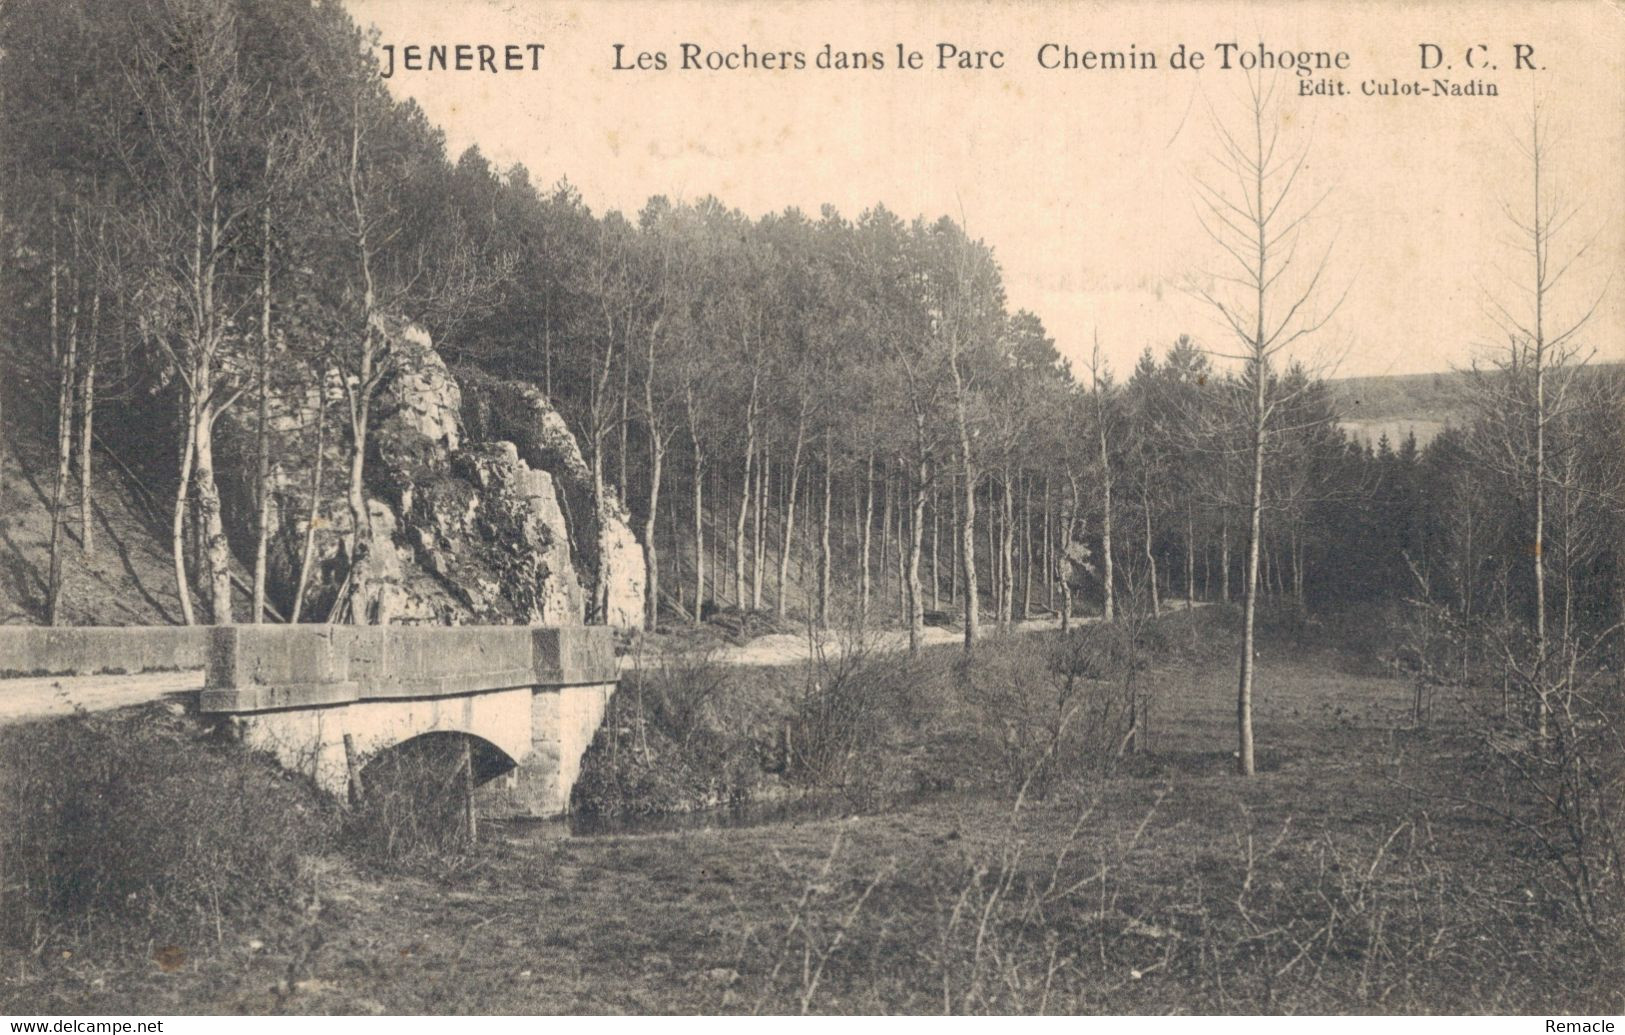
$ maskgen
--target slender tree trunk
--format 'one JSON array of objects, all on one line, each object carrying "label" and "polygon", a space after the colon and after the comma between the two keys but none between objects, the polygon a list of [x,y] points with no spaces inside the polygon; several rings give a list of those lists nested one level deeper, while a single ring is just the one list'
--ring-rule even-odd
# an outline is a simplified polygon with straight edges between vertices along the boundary
[{"label": "slender tree trunk", "polygon": [[860,619],[866,622],[869,611],[872,591],[871,558],[872,532],[874,517],[874,454],[871,448],[866,461],[863,494],[863,506],[860,553],[861,562],[860,579]]},{"label": "slender tree trunk", "polygon": [[[48,624],[54,626],[61,622],[61,599],[63,588],[61,536],[66,521],[67,491],[72,453],[74,404],[76,392],[79,300],[76,277],[70,287],[71,300],[66,341],[58,363],[57,468],[53,485],[50,534],[47,615]],[[53,319],[55,315],[55,271],[53,267]]]},{"label": "slender tree trunk", "polygon": [[907,617],[909,650],[910,654],[917,654],[922,646],[924,623],[924,599],[920,574],[927,487],[929,479],[929,469],[926,461],[922,458],[916,464],[909,537],[909,547],[906,578],[908,593]]},{"label": "slender tree trunk", "polygon": [[979,609],[977,579],[975,561],[975,480],[970,451],[969,438],[961,421],[961,461],[964,468],[960,520],[960,570],[963,576],[965,617],[964,622],[964,641],[966,652],[970,651],[979,635]]},{"label": "slender tree trunk", "polygon": [[906,528],[908,509],[905,505],[905,481],[909,478],[905,470],[900,468],[896,477],[895,524],[897,551],[894,575],[895,579],[897,612],[900,625],[908,626],[909,596],[906,581],[907,551],[904,545],[910,531]]},{"label": "slender tree trunk", "polygon": [[986,543],[989,571],[989,587],[995,627],[1003,627],[1003,589],[998,542],[998,519],[1000,510],[996,497],[996,477],[990,474],[987,480],[986,533]]},{"label": "slender tree trunk", "polygon": [[691,429],[691,443],[694,453],[694,473],[692,481],[692,499],[695,571],[693,624],[697,626],[702,624],[706,598],[706,551],[704,521],[704,495],[703,486],[706,474],[702,451],[698,438]]},{"label": "slender tree trunk", "polygon": [[[1545,427],[1546,421],[1545,390],[1545,362],[1542,319],[1543,291],[1536,291],[1536,339],[1534,345],[1535,413],[1534,427],[1535,453],[1533,458],[1534,480],[1534,514],[1531,565],[1535,594],[1535,653],[1533,676],[1537,707],[1537,736],[1542,741],[1547,740],[1550,708],[1545,677],[1547,654],[1547,599],[1544,564],[1546,509],[1545,489],[1546,475]],[[1544,252],[1537,248],[1537,284],[1544,284]],[[1536,162],[1536,195],[1537,241],[1539,237],[1539,162]]]},{"label": "slender tree trunk", "polygon": [[[1237,708],[1238,739],[1237,768],[1241,776],[1253,776],[1255,771],[1252,707],[1255,661],[1255,626],[1262,531],[1263,476],[1264,468],[1266,412],[1265,386],[1267,375],[1264,360],[1261,356],[1254,361],[1254,381],[1251,490],[1246,565],[1243,589],[1243,632]],[[1260,329],[1259,340],[1264,340]]]},{"label": "slender tree trunk", "polygon": [[940,591],[941,587],[939,561],[940,517],[940,496],[937,486],[933,483],[931,494],[931,551],[930,556],[932,579],[931,595],[933,611],[941,611]]},{"label": "slender tree trunk", "polygon": [[259,624],[263,622],[265,606],[267,556],[269,533],[270,502],[269,415],[270,338],[272,326],[271,263],[272,247],[271,208],[267,205],[263,214],[263,231],[261,265],[261,294],[260,337],[257,353],[257,372],[258,388],[256,434],[256,475],[257,517],[253,580],[252,623]]},{"label": "slender tree trunk", "polygon": [[821,520],[817,602],[817,623],[820,628],[827,628],[829,621],[832,568],[832,554],[831,541],[833,480],[833,455],[830,439],[826,431],[824,453]]},{"label": "slender tree trunk", "polygon": [[1267,539],[1261,541],[1260,578],[1260,594],[1267,599],[1271,592],[1270,571],[1270,556],[1269,545]]},{"label": "slender tree trunk", "polygon": [[79,452],[81,546],[86,557],[94,555],[92,471],[93,463],[92,447],[94,434],[95,388],[99,350],[100,285],[92,296],[90,329],[86,349],[84,371],[80,383],[80,410],[81,424],[79,440]]},{"label": "slender tree trunk", "polygon": [[[194,494],[199,514],[199,530],[203,538],[209,571],[212,624],[229,626],[233,621],[230,547],[224,529],[221,500],[214,474],[213,441],[214,424],[223,405],[212,396],[215,388],[215,360],[224,331],[223,318],[216,303],[216,283],[220,258],[224,251],[224,229],[215,183],[215,161],[212,154],[208,161],[207,251],[202,251],[201,233],[198,244],[200,257],[193,268],[201,272],[197,286],[197,311],[202,318],[192,345],[193,390],[198,396],[193,412],[197,422],[193,445],[195,457],[193,474]],[[206,138],[208,113],[204,112]],[[203,225],[200,206],[199,229]]]},{"label": "slender tree trunk", "polygon": [[734,560],[735,601],[738,608],[743,611],[746,606],[746,566],[747,562],[746,547],[746,530],[752,496],[752,479],[755,449],[754,414],[750,413],[747,418],[747,431],[739,506],[735,525]]},{"label": "slender tree trunk", "polygon": [[960,578],[961,574],[960,551],[961,536],[957,533],[960,527],[960,497],[958,493],[958,476],[953,474],[950,478],[949,491],[951,512],[950,517],[950,607],[957,607],[960,596]]},{"label": "slender tree trunk", "polygon": [[1002,516],[1000,541],[1002,582],[1001,589],[1001,625],[1010,627],[1014,617],[1015,586],[1017,579],[1015,568],[1015,484],[1007,468],[1002,479]]},{"label": "slender tree trunk", "polygon": [[1047,473],[1043,481],[1042,548],[1042,566],[1046,586],[1047,608],[1053,613],[1056,609],[1057,587],[1055,577],[1057,570],[1054,559],[1054,545],[1052,523],[1051,484]]},{"label": "slender tree trunk", "polygon": [[879,592],[884,595],[886,576],[889,571],[890,541],[892,526],[893,503],[892,490],[892,476],[890,470],[883,470],[881,474],[882,492],[882,507],[880,521],[881,535],[879,547],[878,570],[880,574]]},{"label": "slender tree trunk", "polygon": [[674,504],[667,511],[667,541],[673,546],[671,566],[673,567],[672,578],[674,585],[677,611],[679,615],[686,613],[688,605],[687,598],[687,588],[682,579],[681,566],[681,553],[678,506]]},{"label": "slender tree trunk", "polygon": [[659,505],[666,444],[651,418],[649,488],[649,497],[644,532],[647,555],[647,572],[645,616],[646,628],[652,631],[657,627],[659,612],[659,567],[656,525]]},{"label": "slender tree trunk", "polygon": [[772,470],[770,448],[764,443],[758,472],[754,513],[752,567],[752,610],[761,610],[762,606],[770,487],[772,483],[771,474]]},{"label": "slender tree trunk", "polygon": [[[1115,593],[1114,558],[1112,538],[1113,528],[1113,502],[1112,497],[1113,479],[1111,470],[1104,416],[1102,412],[1097,421],[1099,454],[1102,472],[1102,552],[1103,620],[1108,623],[1113,621],[1115,616]],[[1097,410],[1103,410],[1103,404],[1097,406]]]},{"label": "slender tree trunk", "polygon": [[[720,584],[723,577],[724,563],[723,553],[725,537],[719,529],[710,536],[710,573],[709,600],[714,607],[721,608],[724,597]],[[725,483],[722,472],[714,468],[710,474],[711,480],[711,495],[720,501],[725,491]]]},{"label": "slender tree trunk", "polygon": [[619,452],[618,456],[619,474],[617,486],[617,494],[624,503],[629,497],[628,464],[629,438],[630,353],[630,342],[622,351],[623,378],[621,388],[619,432]]},{"label": "slender tree trunk", "polygon": [[787,607],[789,566],[795,525],[797,492],[798,492],[805,423],[803,419],[798,422],[791,462],[787,494],[785,502],[778,576],[778,594],[775,606],[775,613],[780,619],[785,616]]},{"label": "slender tree trunk", "polygon": [[544,390],[550,401],[553,397],[552,374],[552,347],[551,336],[553,320],[551,291],[549,292],[547,307],[543,320],[543,345],[544,373],[543,386]]},{"label": "slender tree trunk", "polygon": [[[649,474],[649,497],[645,530],[647,579],[646,584],[646,627],[652,631],[657,627],[659,614],[659,568],[657,538],[657,524],[662,468],[668,437],[663,429],[654,389],[656,378],[660,319],[651,322],[646,341],[646,358],[643,382],[643,408],[650,445],[651,467]],[[679,607],[681,599],[680,570],[673,576],[678,585]],[[673,538],[674,554],[681,557]]]},{"label": "slender tree trunk", "polygon": [[[365,347],[362,369],[363,377],[351,398],[351,443],[347,489],[347,501],[351,522],[349,558],[349,599],[352,604],[351,623],[365,623],[365,617],[354,612],[354,603],[361,600],[365,589],[367,554],[370,550],[371,522],[364,491],[365,459],[370,418],[371,345]],[[594,507],[601,506],[603,486],[600,462],[601,448],[594,448]],[[336,608],[346,601],[335,601]]]},{"label": "slender tree trunk", "polygon": [[958,436],[961,472],[964,478],[962,524],[960,530],[961,566],[964,577],[965,599],[964,643],[965,653],[970,653],[979,634],[978,592],[974,551],[975,494],[975,470],[969,414],[967,404],[967,387],[959,365],[958,338],[950,338],[949,367],[955,390],[955,413]]},{"label": "slender tree trunk", "polygon": [[892,528],[893,502],[892,479],[891,473],[888,469],[882,473],[882,498],[881,531],[879,566],[881,572],[887,572],[888,566],[890,537]]},{"label": "slender tree trunk", "polygon": [[[189,570],[201,580],[200,609],[207,612],[211,609],[208,598],[210,583],[207,576],[207,562],[205,558],[198,503],[195,497],[195,477],[188,504],[186,518],[187,547],[189,559]],[[194,589],[199,588],[199,583],[193,583]],[[195,469],[195,444],[194,446],[194,471]]]},{"label": "slender tree trunk", "polygon": [[184,433],[184,437],[172,519],[172,556],[178,596],[182,610],[183,620],[186,625],[196,624],[186,563],[186,544],[185,540],[186,518],[195,455],[194,442],[196,422],[189,412],[194,404],[189,401]]},{"label": "slender tree trunk", "polygon": [[[200,406],[199,426],[195,439],[196,462],[194,480],[211,581],[212,624],[229,626],[233,621],[230,549],[224,527],[221,500],[213,470],[213,433],[216,414],[213,404]],[[199,381],[206,384],[211,382],[207,375]]]},{"label": "slender tree trunk", "polygon": [[299,623],[314,558],[315,532],[320,519],[326,442],[325,437],[326,400],[324,387],[319,387],[316,422],[315,456],[311,484],[311,496],[306,525],[300,565],[289,623]]},{"label": "slender tree trunk", "polygon": [[1572,490],[1576,482],[1575,455],[1571,452],[1563,456],[1561,478],[1557,485],[1558,491],[1557,509],[1560,516],[1560,564],[1562,588],[1561,644],[1572,643],[1574,611],[1575,556],[1576,493]]},{"label": "slender tree trunk", "polygon": [[1221,524],[1221,555],[1220,559],[1221,577],[1221,601],[1227,605],[1231,600],[1230,578],[1231,561],[1230,552],[1230,543],[1228,533],[1228,510],[1223,512]]},{"label": "slender tree trunk", "polygon": [[1058,582],[1061,601],[1060,614],[1060,625],[1063,632],[1069,631],[1073,606],[1070,573],[1070,549],[1073,537],[1072,533],[1078,510],[1079,496],[1077,482],[1069,473],[1070,490],[1068,495],[1063,501],[1059,533],[1060,539],[1056,553],[1057,569],[1054,573],[1055,581]]},{"label": "slender tree trunk", "polygon": [[1022,545],[1021,549],[1022,563],[1022,593],[1019,611],[1019,619],[1023,621],[1029,620],[1032,594],[1033,556],[1032,518],[1031,510],[1032,494],[1031,479],[1023,472],[1022,479],[1022,514],[1021,529]]},{"label": "slender tree trunk", "polygon": [[1153,536],[1152,519],[1149,490],[1142,486],[1142,507],[1144,527],[1144,551],[1148,567],[1148,582],[1150,590],[1153,616],[1160,617],[1160,598],[1158,586],[1158,570],[1153,545]]}]

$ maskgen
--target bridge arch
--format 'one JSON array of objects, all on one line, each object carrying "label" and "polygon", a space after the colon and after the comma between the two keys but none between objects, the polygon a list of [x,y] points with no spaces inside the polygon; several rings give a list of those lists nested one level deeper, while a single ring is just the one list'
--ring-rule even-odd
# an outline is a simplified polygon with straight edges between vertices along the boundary
[{"label": "bridge arch", "polygon": [[493,815],[554,816],[566,810],[583,754],[603,716],[618,675],[610,630],[601,627],[227,626],[213,630],[208,677],[200,702],[201,711],[222,716],[246,744],[273,754],[286,767],[306,774],[326,791],[343,797],[350,787],[349,770],[400,746],[420,741],[406,755],[445,744],[478,746],[481,810]]},{"label": "bridge arch", "polygon": [[348,792],[351,757],[362,767],[399,745],[434,736],[464,735],[475,739],[508,762],[486,779],[493,779],[526,762],[532,753],[532,706],[534,691],[528,686],[447,698],[374,699],[307,709],[289,709],[242,716],[238,721],[243,739],[255,747],[273,753],[284,766],[310,776],[321,788],[341,797]]},{"label": "bridge arch", "polygon": [[475,734],[448,730],[433,730],[384,747],[360,762],[360,772],[364,787],[372,787],[384,781],[411,780],[417,778],[448,779],[453,768],[462,771],[465,745],[468,753],[469,772],[473,786],[477,787],[508,774],[517,768],[520,761],[489,740]]}]

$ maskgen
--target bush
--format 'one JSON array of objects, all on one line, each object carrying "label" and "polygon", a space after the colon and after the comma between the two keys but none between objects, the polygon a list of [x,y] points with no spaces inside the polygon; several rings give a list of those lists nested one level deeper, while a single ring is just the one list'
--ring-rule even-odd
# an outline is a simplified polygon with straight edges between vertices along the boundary
[{"label": "bush", "polygon": [[1184,655],[1205,656],[1214,650],[1232,616],[1219,607],[1174,614],[1154,622],[1128,607],[1119,622],[1078,625],[1067,633],[989,634],[968,658],[954,647],[929,648],[916,655],[877,647],[874,634],[847,628],[801,663],[770,667],[724,667],[701,648],[675,652],[657,666],[627,672],[587,757],[572,800],[575,810],[594,813],[671,812],[742,803],[774,789],[840,797],[862,810],[925,792],[999,790],[1045,794],[1058,781],[1097,776],[1137,743],[1127,734],[1144,729],[1150,682],[1139,677],[1152,660]]},{"label": "bush", "polygon": [[774,720],[763,711],[759,686],[752,687],[742,674],[717,663],[708,651],[698,649],[667,654],[657,666],[636,668],[624,674],[605,719],[586,755],[571,798],[574,811],[601,815],[680,812],[741,802],[750,798],[762,781],[766,749],[761,731],[773,728]]},{"label": "bush", "polygon": [[1132,742],[1145,718],[1147,685],[1139,677],[1152,653],[1145,647],[1145,633],[1157,627],[1127,618],[1112,624],[1097,623],[1075,627],[1065,634],[1035,640],[1010,637],[992,639],[972,658],[965,676],[985,726],[1001,730],[1000,760],[997,771],[1000,790],[1045,794],[1061,780],[1100,774],[1109,769]]},{"label": "bush", "polygon": [[376,753],[361,769],[362,798],[343,814],[342,843],[347,853],[360,862],[441,876],[461,871],[472,859],[476,840],[474,785],[507,771],[512,763],[499,751],[484,742],[459,733],[428,733]]},{"label": "bush", "polygon": [[134,717],[83,715],[0,730],[0,938],[13,947],[35,952],[56,938],[118,930],[132,936],[180,942],[219,937],[226,923],[294,902],[305,854],[318,850],[332,833],[334,813],[308,785],[241,747],[199,735],[158,705]]},{"label": "bush", "polygon": [[783,741],[785,774],[806,788],[840,792],[856,803],[867,805],[884,795],[898,739],[890,725],[909,713],[923,686],[938,682],[940,667],[902,653],[876,650],[870,639],[855,631],[844,634],[835,650],[819,649],[799,668],[780,670],[784,695],[794,703]]},{"label": "bush", "polygon": [[1496,714],[1493,689],[1481,698],[1482,711],[1477,731],[1486,756],[1503,778],[1474,803],[1508,822],[1511,833],[1532,848],[1527,857],[1536,865],[1536,881],[1551,887],[1605,952],[1617,952],[1625,942],[1625,747],[1625,680],[1593,660],[1610,646],[1604,638],[1582,649],[1575,640],[1559,638],[1544,667],[1522,660],[1513,648],[1505,652],[1506,679],[1517,691],[1511,707]]}]

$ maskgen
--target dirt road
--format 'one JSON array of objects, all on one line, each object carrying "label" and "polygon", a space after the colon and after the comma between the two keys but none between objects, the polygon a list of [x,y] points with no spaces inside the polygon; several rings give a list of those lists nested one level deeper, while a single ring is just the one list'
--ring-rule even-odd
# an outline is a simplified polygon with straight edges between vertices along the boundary
[{"label": "dirt road", "polygon": [[204,672],[195,670],[119,675],[67,676],[0,679],[0,724],[72,714],[75,710],[102,711],[194,693],[204,685]]},{"label": "dirt road", "polygon": [[[808,658],[812,648],[808,635],[780,633],[757,637],[742,645],[719,647],[713,657],[720,664],[746,666],[772,666],[794,663]],[[901,652],[908,648],[907,630],[889,629],[871,634],[876,651]],[[962,643],[963,631],[957,628],[926,627],[922,640],[922,646],[938,646]],[[1060,625],[1057,617],[1014,623],[1012,632],[1023,633],[1057,629]],[[832,629],[817,634],[817,642],[823,650],[834,652],[840,648],[842,634]],[[648,652],[640,659],[635,650],[621,657],[621,669],[627,670],[649,661]],[[1099,618],[1075,618],[1073,624],[1086,624]],[[990,624],[983,627],[983,636],[989,635],[994,628]],[[672,644],[663,644],[656,649],[670,649]]]},{"label": "dirt road", "polygon": [[[0,679],[0,724],[72,714],[75,710],[104,711],[166,698],[180,699],[203,688],[204,672],[186,671],[124,675],[56,676]],[[766,666],[789,664],[807,659],[810,649],[807,635],[774,634],[758,637],[745,644],[717,649],[714,660],[725,665]],[[894,629],[874,634],[877,650],[900,651],[907,649],[907,631]],[[948,645],[960,642],[963,633],[958,629],[929,627],[924,630],[924,646]],[[624,671],[649,662],[661,650],[673,648],[669,642],[652,646],[640,656],[635,649],[621,657],[621,666]],[[1022,633],[1057,629],[1060,621],[1050,618],[1014,623],[1012,631]],[[818,638],[825,650],[838,650],[841,636],[828,630]],[[1086,624],[1099,618],[1079,617],[1075,624]]]}]

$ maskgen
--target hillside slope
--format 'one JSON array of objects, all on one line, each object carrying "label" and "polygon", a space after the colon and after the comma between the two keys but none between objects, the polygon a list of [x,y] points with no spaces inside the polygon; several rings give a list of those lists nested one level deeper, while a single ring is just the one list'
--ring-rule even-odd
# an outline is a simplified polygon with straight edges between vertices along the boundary
[{"label": "hillside slope", "polygon": [[[178,624],[182,619],[166,532],[142,502],[139,488],[99,451],[93,461],[92,551],[85,551],[81,538],[77,472],[69,482],[69,519],[64,529],[63,570],[63,620],[69,624]],[[8,407],[4,456],[0,458],[0,624],[38,624],[46,619],[50,532],[50,504],[54,475],[54,450],[34,431],[40,425]]]}]

